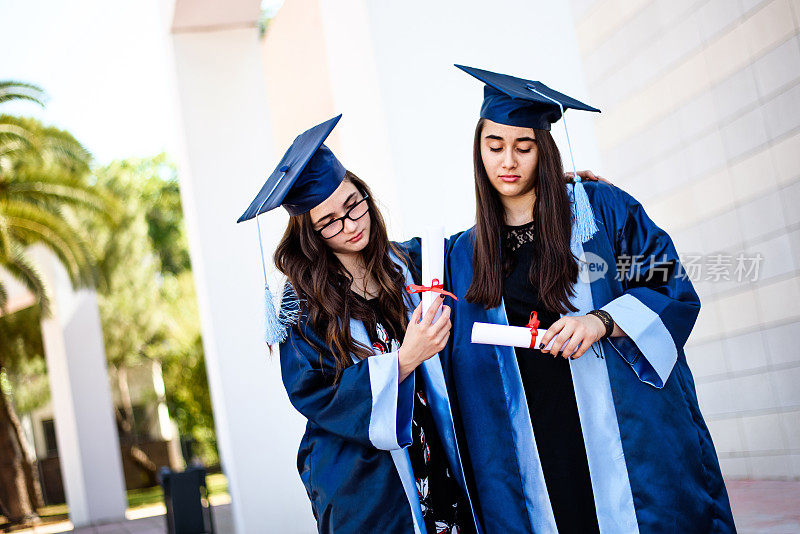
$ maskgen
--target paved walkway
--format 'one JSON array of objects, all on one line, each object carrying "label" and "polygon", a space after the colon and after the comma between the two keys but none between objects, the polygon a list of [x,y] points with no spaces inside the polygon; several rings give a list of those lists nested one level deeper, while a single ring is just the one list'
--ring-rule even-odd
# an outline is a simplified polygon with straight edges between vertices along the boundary
[{"label": "paved walkway", "polygon": [[[115,523],[74,529],[70,521],[66,521],[39,526],[28,529],[16,531],[12,534],[56,534],[66,532],[72,532],[76,534],[164,534],[166,530],[165,508],[164,504],[159,504],[126,511],[126,521]],[[213,518],[217,534],[230,534],[234,532],[230,501],[228,495],[218,495],[210,497],[213,507]]]},{"label": "paved walkway", "polygon": [[[739,534],[800,534],[800,481],[728,481],[727,485]],[[74,530],[69,522],[49,525],[17,532],[41,534],[51,534],[65,532],[75,532],[75,534],[164,534],[166,530],[163,504],[127,513],[129,520],[123,522]],[[230,504],[219,502],[214,507],[214,519],[217,534],[233,534],[233,527]]]}]

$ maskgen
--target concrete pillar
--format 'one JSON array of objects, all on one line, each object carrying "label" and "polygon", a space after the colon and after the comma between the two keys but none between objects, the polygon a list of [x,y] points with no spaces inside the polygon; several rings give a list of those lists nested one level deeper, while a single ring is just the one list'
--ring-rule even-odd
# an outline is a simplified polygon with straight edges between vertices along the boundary
[{"label": "concrete pillar", "polygon": [[124,520],[127,503],[118,436],[108,378],[104,345],[95,291],[85,290],[73,291],[66,273],[50,252],[39,246],[32,252],[51,290],[52,315],[42,321],[42,334],[47,363],[62,477],[71,521],[77,527],[107,522]]},{"label": "concrete pillar", "polygon": [[[179,112],[184,148],[180,160],[181,193],[200,310],[205,356],[222,465],[229,482],[235,530],[240,534],[268,532],[315,532],[315,527],[308,500],[296,469],[296,453],[305,420],[290,406],[280,378],[277,350],[271,357],[263,340],[263,283],[255,223],[251,221],[237,225],[235,221],[251,201],[277,161],[270,133],[260,46],[255,26],[225,27],[175,32],[172,38]],[[272,251],[286,223],[285,214],[271,213],[261,219],[267,254]]]}]

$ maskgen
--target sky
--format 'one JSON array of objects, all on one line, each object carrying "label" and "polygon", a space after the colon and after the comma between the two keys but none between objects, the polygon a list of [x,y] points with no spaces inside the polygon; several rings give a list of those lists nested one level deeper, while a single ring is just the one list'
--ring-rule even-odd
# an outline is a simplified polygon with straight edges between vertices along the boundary
[{"label": "sky", "polygon": [[177,121],[174,115],[172,69],[166,49],[168,34],[161,13],[165,4],[159,0],[120,1],[114,0],[77,0],[68,2],[53,0],[0,0],[0,80],[18,80],[39,84],[49,96],[45,110],[31,103],[0,104],[0,113],[34,116],[46,123],[69,131],[92,152],[97,163],[102,164],[120,158],[150,156],[164,151],[175,154]]}]

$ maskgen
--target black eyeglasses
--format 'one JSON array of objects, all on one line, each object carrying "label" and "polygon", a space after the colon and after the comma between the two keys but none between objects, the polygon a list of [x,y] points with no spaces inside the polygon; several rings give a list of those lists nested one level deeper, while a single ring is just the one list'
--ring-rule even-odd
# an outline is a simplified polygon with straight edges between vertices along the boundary
[{"label": "black eyeglasses", "polygon": [[325,239],[331,239],[343,231],[344,227],[344,220],[349,219],[355,221],[363,217],[368,211],[369,207],[366,201],[370,196],[366,195],[350,208],[346,212],[343,216],[332,220],[316,231]]}]

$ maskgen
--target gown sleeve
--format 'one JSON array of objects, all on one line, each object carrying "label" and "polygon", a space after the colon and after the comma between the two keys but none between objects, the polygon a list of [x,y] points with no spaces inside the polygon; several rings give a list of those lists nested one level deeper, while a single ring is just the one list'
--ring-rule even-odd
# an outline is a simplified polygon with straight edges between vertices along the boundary
[{"label": "gown sleeve", "polygon": [[700,309],[700,300],[679,260],[678,254],[670,237],[649,218],[641,204],[624,192],[618,189],[627,212],[624,221],[620,219],[622,227],[617,229],[615,243],[619,271],[622,276],[623,294],[602,307],[628,336],[607,339],[610,344],[632,368],[640,380],[657,388],[663,388],[677,360],[679,350],[684,346],[695,323]]},{"label": "gown sleeve", "polygon": [[384,450],[402,449],[410,444],[413,409],[414,374],[409,375],[402,383],[398,384],[398,351],[373,355],[354,363],[343,370],[338,380],[334,380],[335,368],[333,353],[309,330],[309,338],[323,350],[316,350],[300,333],[299,328],[308,328],[307,322],[304,326],[293,325],[285,341],[279,346],[282,378],[291,403],[305,417],[323,429],[344,439],[351,440],[366,446]]}]

